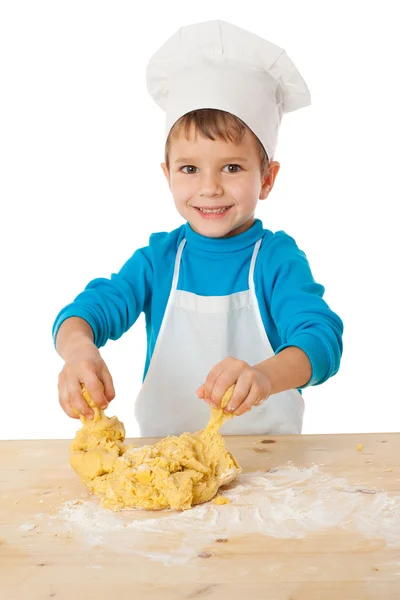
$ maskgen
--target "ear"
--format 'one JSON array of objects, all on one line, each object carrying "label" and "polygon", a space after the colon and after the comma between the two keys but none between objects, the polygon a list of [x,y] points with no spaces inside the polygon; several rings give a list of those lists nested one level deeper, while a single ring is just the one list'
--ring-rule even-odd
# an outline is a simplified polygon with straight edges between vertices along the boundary
[{"label": "ear", "polygon": [[271,188],[271,186],[270,185],[266,185],[264,184],[260,191],[259,199],[261,200],[265,200],[268,196],[270,192]]},{"label": "ear", "polygon": [[268,172],[262,184],[261,191],[260,189],[259,199],[262,200],[266,199],[273,187],[275,180],[280,168],[280,163],[276,161],[272,161],[269,166]]}]

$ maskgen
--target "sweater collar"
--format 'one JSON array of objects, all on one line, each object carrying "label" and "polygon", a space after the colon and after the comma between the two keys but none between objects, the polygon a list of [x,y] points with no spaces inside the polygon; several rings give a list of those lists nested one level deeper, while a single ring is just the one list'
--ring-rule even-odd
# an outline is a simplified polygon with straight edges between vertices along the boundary
[{"label": "sweater collar", "polygon": [[225,238],[213,238],[201,235],[193,230],[188,222],[185,225],[185,236],[188,244],[191,248],[209,252],[229,252],[241,250],[249,246],[253,245],[262,237],[264,232],[262,223],[260,219],[255,219],[255,221],[249,229],[241,233],[231,237]]}]

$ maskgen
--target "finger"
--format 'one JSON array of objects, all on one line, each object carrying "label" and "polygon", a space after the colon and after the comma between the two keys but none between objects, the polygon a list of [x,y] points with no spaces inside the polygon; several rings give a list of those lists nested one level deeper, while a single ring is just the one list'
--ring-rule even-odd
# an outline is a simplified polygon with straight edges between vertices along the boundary
[{"label": "finger", "polygon": [[87,391],[95,403],[102,409],[106,409],[108,406],[108,401],[103,391],[103,384],[95,373],[91,371],[90,372],[86,372],[82,373],[81,381],[85,387]]},{"label": "finger", "polygon": [[80,417],[80,416],[73,408],[70,402],[67,402],[63,407],[64,411],[68,414],[67,415],[74,419],[79,419]]},{"label": "finger", "polygon": [[219,376],[214,385],[212,390],[211,397],[211,401],[214,406],[220,407],[222,399],[225,394],[230,387],[235,384],[239,376],[238,370],[231,367],[227,369]]},{"label": "finger", "polygon": [[236,411],[241,404],[245,401],[251,389],[251,373],[244,372],[238,377],[232,397],[225,410],[225,412],[232,412]]},{"label": "finger", "polygon": [[211,393],[211,398],[214,404],[220,405],[222,397],[230,386],[236,383],[241,376],[248,371],[250,371],[250,366],[246,362],[239,360],[230,358],[226,364],[227,366],[226,370],[222,372],[215,384]]},{"label": "finger", "polygon": [[262,403],[265,399],[262,398],[257,387],[253,386],[250,391],[246,398],[243,402],[237,409],[234,413],[236,416],[240,416],[251,409],[253,406],[257,406]]},{"label": "finger", "polygon": [[195,392],[199,399],[204,399],[204,392],[205,388],[204,384],[198,388],[196,392]]},{"label": "finger", "polygon": [[208,405],[213,406],[210,399],[205,395],[205,390],[204,392],[205,386],[203,385],[201,386],[200,386],[196,392],[196,394],[198,398],[205,401]]},{"label": "finger", "polygon": [[68,393],[69,401],[71,405],[79,414],[84,416],[90,419],[92,419],[94,415],[93,411],[82,396],[82,390],[79,381],[75,383],[69,383],[68,388]]},{"label": "finger", "polygon": [[213,388],[218,377],[225,371],[229,364],[229,359],[225,359],[218,363],[211,369],[207,376],[206,380],[204,384],[204,398],[208,398],[211,399],[212,395]]},{"label": "finger", "polygon": [[104,366],[101,372],[101,379],[103,383],[104,387],[104,395],[107,401],[109,402],[115,398],[115,390],[112,377],[107,367],[105,366]]},{"label": "finger", "polygon": [[66,414],[70,417],[75,419],[79,419],[79,415],[76,414],[73,410],[68,398],[68,390],[65,384],[59,382],[58,391],[59,389],[59,402],[62,408]]}]

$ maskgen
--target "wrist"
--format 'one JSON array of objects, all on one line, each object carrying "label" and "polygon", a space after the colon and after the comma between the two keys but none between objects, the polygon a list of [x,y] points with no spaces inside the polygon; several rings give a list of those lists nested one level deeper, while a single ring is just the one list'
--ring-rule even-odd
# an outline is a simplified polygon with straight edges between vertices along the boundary
[{"label": "wrist", "polygon": [[282,350],[282,351],[266,360],[254,365],[263,375],[269,381],[271,388],[270,395],[275,394],[280,392],[305,386],[309,381],[312,375],[312,368],[311,363],[306,353],[301,349],[295,346],[291,346]]},{"label": "wrist", "polygon": [[63,358],[65,362],[69,361],[74,358],[75,355],[83,352],[81,351],[99,352],[93,341],[82,333],[75,333],[70,335],[66,341],[65,341],[59,354]]},{"label": "wrist", "polygon": [[277,391],[276,379],[274,375],[273,363],[272,366],[270,362],[271,358],[254,365],[253,368],[257,370],[260,375],[261,379],[263,383],[263,387],[268,394],[271,395],[278,392]]},{"label": "wrist", "polygon": [[90,346],[97,348],[94,343],[94,337],[92,329],[88,322],[78,317],[70,317],[62,323],[58,331],[56,339],[56,349],[59,355],[65,360],[69,360],[71,354],[75,353],[77,349],[86,346]]}]

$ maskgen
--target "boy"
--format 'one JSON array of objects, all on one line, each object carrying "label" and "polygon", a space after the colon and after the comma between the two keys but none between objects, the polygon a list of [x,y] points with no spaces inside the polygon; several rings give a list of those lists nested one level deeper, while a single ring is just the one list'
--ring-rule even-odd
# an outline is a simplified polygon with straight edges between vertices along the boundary
[{"label": "boy", "polygon": [[147,68],[147,86],[152,97],[166,112],[166,133],[165,162],[161,164],[178,211],[187,223],[169,233],[153,233],[148,246],[137,250],[116,275],[93,280],[76,299],[59,313],[52,329],[56,347],[65,364],[59,378],[59,400],[66,414],[76,418],[74,410],[89,417],[93,414],[82,397],[80,383],[84,383],[96,403],[105,408],[115,395],[112,378],[98,350],[109,339],[117,339],[134,324],[142,310],[145,314],[148,343],[143,385],[134,409],[142,437],[174,435],[203,428],[210,414],[205,403],[218,406],[225,391],[235,382],[235,391],[226,409],[241,417],[227,421],[221,431],[230,434],[301,433],[304,409],[301,388],[322,383],[338,371],[342,350],[343,323],[322,298],[325,289],[314,280],[306,257],[286,232],[271,233],[254,214],[258,201],[268,197],[281,165],[272,159],[276,148],[278,127],[283,113],[310,104],[307,86],[283,50],[261,38],[221,20],[181,27],[153,56]]}]

